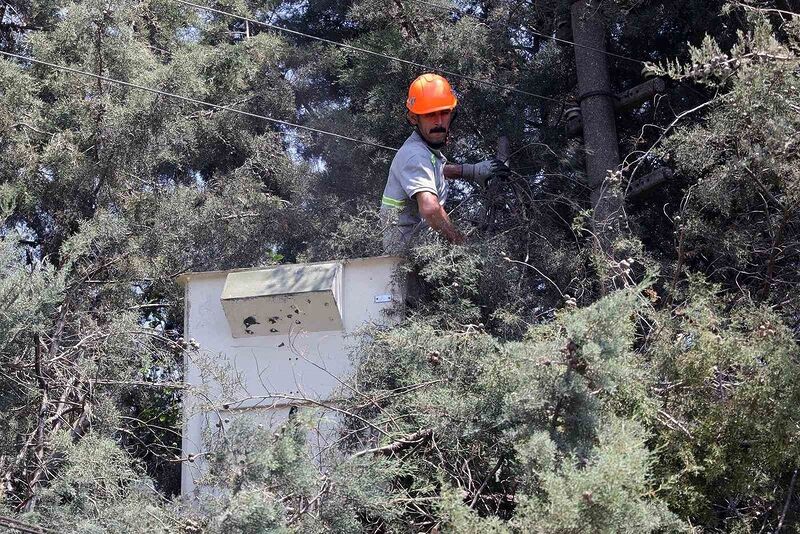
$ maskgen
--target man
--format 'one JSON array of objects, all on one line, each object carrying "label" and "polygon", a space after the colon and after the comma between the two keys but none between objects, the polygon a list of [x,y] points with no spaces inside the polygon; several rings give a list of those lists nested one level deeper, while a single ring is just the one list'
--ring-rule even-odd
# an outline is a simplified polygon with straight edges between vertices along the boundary
[{"label": "man", "polygon": [[451,124],[455,114],[457,99],[446,79],[436,74],[423,74],[412,82],[406,103],[408,121],[416,129],[405,142],[393,159],[382,199],[381,212],[384,225],[384,251],[388,254],[401,254],[408,248],[419,233],[429,227],[438,232],[451,243],[460,244],[464,242],[464,236],[451,222],[444,208],[448,193],[447,179],[461,178],[473,181],[485,188],[489,179],[495,176],[506,176],[510,170],[499,160],[489,160],[474,164],[448,164],[441,151],[447,141]]}]

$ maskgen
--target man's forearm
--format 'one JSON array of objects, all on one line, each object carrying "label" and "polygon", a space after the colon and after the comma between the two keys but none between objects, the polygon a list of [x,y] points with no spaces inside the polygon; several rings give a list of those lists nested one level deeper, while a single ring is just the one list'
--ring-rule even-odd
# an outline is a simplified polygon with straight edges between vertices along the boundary
[{"label": "man's forearm", "polygon": [[501,180],[507,178],[511,172],[508,166],[502,161],[496,159],[492,159],[473,164],[445,164],[443,173],[446,179],[453,179],[460,178],[464,180],[478,184],[480,187],[485,188],[490,180],[495,177],[500,177]]},{"label": "man's forearm", "polygon": [[462,177],[463,165],[459,164],[446,164],[443,171],[445,179],[453,179]]},{"label": "man's forearm", "polygon": [[440,206],[438,210],[424,218],[430,227],[446,238],[449,242],[459,244],[464,243],[464,237],[452,223],[443,207]]}]

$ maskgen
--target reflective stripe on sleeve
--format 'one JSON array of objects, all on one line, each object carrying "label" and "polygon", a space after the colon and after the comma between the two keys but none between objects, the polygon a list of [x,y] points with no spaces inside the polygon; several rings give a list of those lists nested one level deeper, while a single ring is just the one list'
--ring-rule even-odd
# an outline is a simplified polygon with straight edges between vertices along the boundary
[{"label": "reflective stripe on sleeve", "polygon": [[399,209],[405,207],[405,200],[399,200],[388,197],[384,195],[382,198],[382,204]]}]

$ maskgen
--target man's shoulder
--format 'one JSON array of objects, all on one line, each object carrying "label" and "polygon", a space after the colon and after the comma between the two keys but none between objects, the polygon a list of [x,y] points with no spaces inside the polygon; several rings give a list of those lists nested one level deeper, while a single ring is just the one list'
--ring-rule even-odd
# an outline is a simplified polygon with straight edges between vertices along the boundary
[{"label": "man's shoulder", "polygon": [[402,153],[398,153],[391,166],[393,172],[399,175],[411,172],[415,169],[423,167],[432,172],[434,170],[430,152],[426,151],[410,149]]},{"label": "man's shoulder", "polygon": [[405,141],[398,151],[394,159],[401,164],[405,164],[410,160],[416,157],[424,157],[427,161],[430,152],[425,144],[414,131]]}]

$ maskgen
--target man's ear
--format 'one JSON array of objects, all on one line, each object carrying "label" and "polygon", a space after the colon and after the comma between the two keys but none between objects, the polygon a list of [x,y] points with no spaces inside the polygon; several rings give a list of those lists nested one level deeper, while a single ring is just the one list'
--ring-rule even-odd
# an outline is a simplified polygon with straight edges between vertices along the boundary
[{"label": "man's ear", "polygon": [[418,123],[417,115],[413,113],[410,111],[408,111],[406,116],[408,123],[412,126],[416,126]]}]

